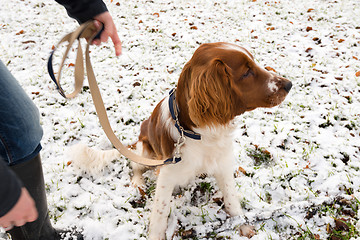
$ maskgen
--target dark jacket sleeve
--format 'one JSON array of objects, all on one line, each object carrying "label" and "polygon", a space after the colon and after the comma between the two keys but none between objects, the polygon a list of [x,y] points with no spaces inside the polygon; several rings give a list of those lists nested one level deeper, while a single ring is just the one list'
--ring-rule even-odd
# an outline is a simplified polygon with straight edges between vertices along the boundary
[{"label": "dark jacket sleeve", "polygon": [[20,181],[16,176],[5,163],[1,158],[0,160],[0,217],[4,216],[4,215],[10,211],[17,202],[19,198],[21,193],[21,189],[22,185]]},{"label": "dark jacket sleeve", "polygon": [[101,0],[54,0],[65,7],[69,16],[77,20],[80,24],[85,22],[91,19],[97,15],[104,12],[108,11],[106,6],[104,2]]}]

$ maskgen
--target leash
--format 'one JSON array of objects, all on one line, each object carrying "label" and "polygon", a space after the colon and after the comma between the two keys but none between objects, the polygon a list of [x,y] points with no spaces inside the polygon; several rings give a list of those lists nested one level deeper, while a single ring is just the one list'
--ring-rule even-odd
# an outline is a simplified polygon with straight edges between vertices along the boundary
[{"label": "leash", "polygon": [[[82,89],[84,77],[84,64],[83,53],[80,42],[81,37],[87,39],[85,54],[86,71],[91,94],[100,123],[106,135],[115,148],[125,157],[139,164],[147,166],[158,166],[170,164],[175,164],[181,161],[180,152],[181,145],[184,145],[184,137],[182,134],[175,145],[175,150],[176,154],[170,158],[161,160],[157,160],[143,157],[135,153],[124,146],[116,136],[111,127],[96,79],[90,59],[89,51],[90,43],[95,39],[99,37],[103,29],[98,30],[93,23],[93,21],[89,21],[79,26],[80,27],[73,32],[68,34],[62,38],[53,50],[48,61],[48,71],[51,78],[55,83],[60,94],[65,98],[74,98]],[[69,51],[76,40],[79,40],[76,59],[74,76],[75,78],[74,91],[66,95],[60,83],[61,72]],[[68,42],[68,44],[62,59],[57,76],[54,74],[52,62],[54,53],[57,47],[64,42]]]}]

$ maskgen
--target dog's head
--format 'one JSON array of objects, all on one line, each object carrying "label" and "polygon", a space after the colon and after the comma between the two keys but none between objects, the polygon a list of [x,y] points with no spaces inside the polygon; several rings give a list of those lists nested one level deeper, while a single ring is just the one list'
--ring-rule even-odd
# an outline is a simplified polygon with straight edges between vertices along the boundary
[{"label": "dog's head", "polygon": [[234,44],[225,43],[202,44],[195,52],[192,58],[185,66],[180,76],[178,87],[178,100],[181,107],[187,106],[190,119],[198,127],[209,125],[225,124],[229,122],[236,116],[259,107],[273,107],[281,103],[285,98],[292,86],[291,82],[284,78],[278,76],[260,67],[254,62],[254,58],[246,49]]}]

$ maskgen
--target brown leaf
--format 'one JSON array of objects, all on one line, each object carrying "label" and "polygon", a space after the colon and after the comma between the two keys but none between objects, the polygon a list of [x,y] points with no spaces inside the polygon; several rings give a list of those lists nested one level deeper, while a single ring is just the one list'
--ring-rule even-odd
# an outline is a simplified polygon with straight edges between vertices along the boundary
[{"label": "brown leaf", "polygon": [[144,197],[146,196],[146,192],[140,187],[138,187],[139,192],[143,198]]},{"label": "brown leaf", "polygon": [[245,175],[247,174],[245,169],[241,168],[243,167],[238,167],[238,169],[236,171],[236,175],[239,176],[241,172],[242,173]]},{"label": "brown leaf", "polygon": [[360,71],[356,72],[355,76],[358,77],[360,77]]},{"label": "brown leaf", "polygon": [[155,16],[159,17],[160,16],[159,13],[154,13],[153,16]]},{"label": "brown leaf", "polygon": [[195,26],[191,26],[190,29],[195,30],[199,29]]},{"label": "brown leaf", "polygon": [[17,33],[15,34],[18,35],[24,34],[24,30],[22,30]]},{"label": "brown leaf", "polygon": [[32,43],[36,43],[36,42],[32,40],[28,40],[28,41],[21,42],[24,44]]},{"label": "brown leaf", "polygon": [[70,63],[69,65],[68,63],[68,67],[74,67],[76,65],[74,63]]},{"label": "brown leaf", "polygon": [[305,52],[307,53],[311,51],[313,49],[310,47],[306,49]]},{"label": "brown leaf", "polygon": [[315,10],[313,8],[309,8],[307,11],[307,12],[311,12]]},{"label": "brown leaf", "polygon": [[39,92],[30,92],[35,95],[39,95],[41,93]]},{"label": "brown leaf", "polygon": [[338,218],[340,219],[335,219],[335,230],[339,230],[337,231],[342,230],[347,231],[349,230],[349,226],[346,224],[347,220],[343,218]]},{"label": "brown leaf", "polygon": [[139,86],[141,86],[141,83],[137,82],[136,81],[133,85],[134,87]]},{"label": "brown leaf", "polygon": [[307,27],[306,30],[308,32],[314,29],[311,27]]},{"label": "brown leaf", "polygon": [[344,39],[339,39],[338,42],[341,43],[345,41]]},{"label": "brown leaf", "polygon": [[266,70],[276,72],[276,70],[269,66],[266,66],[265,68]]}]

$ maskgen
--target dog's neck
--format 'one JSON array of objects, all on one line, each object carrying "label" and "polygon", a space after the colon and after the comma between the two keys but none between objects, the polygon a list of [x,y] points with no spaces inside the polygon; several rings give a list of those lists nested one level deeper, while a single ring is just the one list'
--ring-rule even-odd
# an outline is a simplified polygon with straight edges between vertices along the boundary
[{"label": "dog's neck", "polygon": [[185,136],[195,140],[201,140],[201,136],[200,134],[195,132],[191,129],[184,126],[180,120],[180,115],[182,111],[180,111],[179,105],[178,105],[176,97],[176,90],[175,88],[171,90],[169,94],[169,105],[170,113],[172,117],[175,122],[175,126],[179,132],[181,136]]}]

